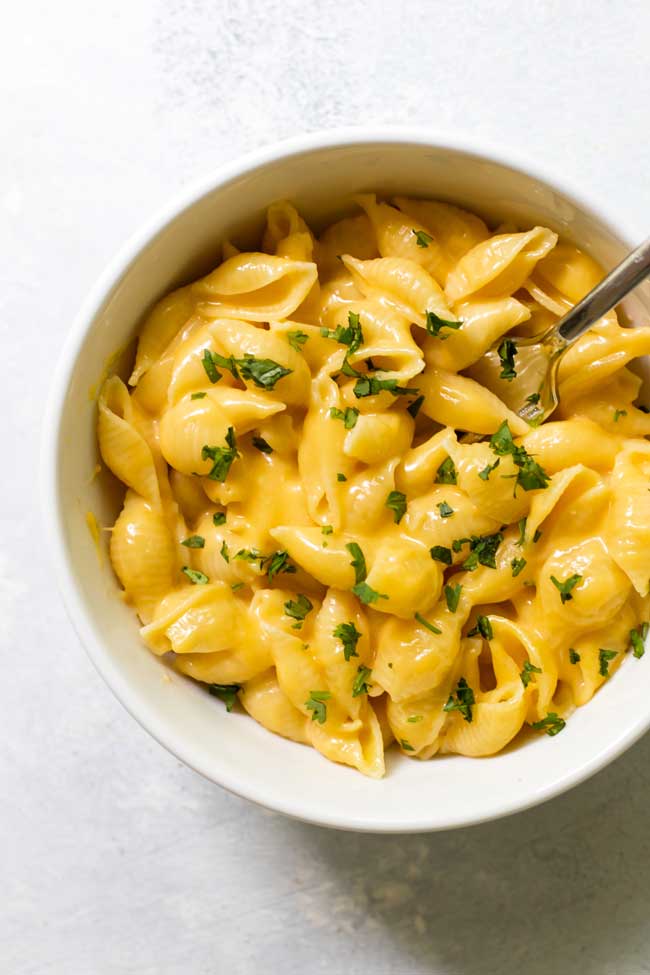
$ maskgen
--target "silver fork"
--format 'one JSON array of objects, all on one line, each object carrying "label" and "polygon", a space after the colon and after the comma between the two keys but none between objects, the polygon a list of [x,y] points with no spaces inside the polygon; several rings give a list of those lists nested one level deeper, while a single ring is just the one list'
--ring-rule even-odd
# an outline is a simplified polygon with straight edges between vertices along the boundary
[{"label": "silver fork", "polygon": [[546,420],[558,405],[557,374],[561,357],[566,350],[650,274],[650,237],[632,252],[577,304],[552,327],[540,335],[524,338],[515,338],[516,379],[514,384],[500,377],[499,372],[504,366],[498,352],[502,339],[484,355],[480,367],[487,385],[527,422],[537,425]]}]

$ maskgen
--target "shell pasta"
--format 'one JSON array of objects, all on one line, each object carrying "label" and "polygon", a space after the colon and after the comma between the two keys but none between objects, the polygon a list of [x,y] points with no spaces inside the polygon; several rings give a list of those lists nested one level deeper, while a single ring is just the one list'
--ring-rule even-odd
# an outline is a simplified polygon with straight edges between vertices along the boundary
[{"label": "shell pasta", "polygon": [[[545,227],[491,230],[480,217],[447,203],[363,194],[356,211],[315,235],[290,202],[272,204],[258,252],[241,252],[229,241],[215,271],[159,300],[143,324],[129,384],[114,375],[104,383],[98,403],[98,443],[104,462],[126,487],[123,508],[111,532],[110,557],[125,598],[139,615],[145,645],[232,708],[242,709],[264,727],[377,779],[385,772],[385,751],[393,745],[408,757],[426,759],[446,752],[480,757],[498,753],[526,727],[554,737],[628,657],[642,658],[650,610],[650,416],[638,403],[640,381],[628,363],[650,352],[650,327],[625,328],[611,312],[565,354],[559,370],[560,406],[546,424],[529,426],[512,407],[517,380],[517,337],[539,334],[581,298],[603,274],[592,259]],[[485,384],[481,356],[498,346],[504,392]]]}]

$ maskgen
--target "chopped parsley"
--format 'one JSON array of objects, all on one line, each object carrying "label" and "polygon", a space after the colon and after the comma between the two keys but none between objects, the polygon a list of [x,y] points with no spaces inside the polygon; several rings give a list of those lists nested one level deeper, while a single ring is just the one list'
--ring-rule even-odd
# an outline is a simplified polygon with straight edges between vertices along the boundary
[{"label": "chopped parsley", "polygon": [[498,458],[493,464],[489,464],[481,470],[478,474],[479,478],[485,481],[488,481],[490,473],[498,467],[500,463],[500,458]]},{"label": "chopped parsley", "polygon": [[571,664],[577,664],[581,659],[581,655],[575,649],[571,648],[569,650],[569,660]]},{"label": "chopped parsley", "polygon": [[277,574],[295,574],[297,570],[295,565],[290,563],[288,552],[284,550],[276,552],[264,559],[261,567],[266,564],[266,571],[270,582]]},{"label": "chopped parsley", "polygon": [[337,474],[337,481],[343,483],[341,482],[346,482],[348,479],[343,473],[339,472]]},{"label": "chopped parsley", "polygon": [[497,351],[502,367],[499,378],[508,381],[512,381],[517,375],[515,368],[515,357],[517,354],[517,347],[515,342],[511,338],[506,338],[500,344]]},{"label": "chopped parsley", "polygon": [[531,724],[531,727],[536,730],[542,730],[551,737],[556,735],[562,731],[566,725],[566,721],[554,712],[549,712],[544,718]]},{"label": "chopped parsley", "polygon": [[444,564],[450,566],[452,563],[452,556],[451,549],[445,546],[435,545],[430,550],[431,558]]},{"label": "chopped parsley", "polygon": [[183,566],[181,571],[184,573],[193,584],[205,584],[209,583],[209,577],[200,571],[191,569],[187,566]]},{"label": "chopped parsley", "polygon": [[231,590],[234,592],[238,591],[244,587],[245,583],[243,582],[239,582],[231,584]]},{"label": "chopped parsley", "polygon": [[393,490],[388,495],[385,504],[386,507],[393,511],[394,521],[398,525],[406,512],[407,506],[406,495],[399,491]]},{"label": "chopped parsley", "polygon": [[213,466],[207,475],[207,477],[220,483],[224,482],[230,470],[232,464],[240,455],[236,443],[234,428],[230,426],[225,437],[227,447],[221,447],[205,445],[202,447],[201,457],[203,461],[209,459],[213,461]]},{"label": "chopped parsley", "polygon": [[369,679],[371,676],[371,670],[363,665],[362,665],[357,668],[357,673],[354,679],[352,687],[352,695],[354,698],[363,694],[368,694],[369,686]]},{"label": "chopped parsley", "polygon": [[330,525],[325,525],[321,527],[321,533],[324,535],[331,535],[333,532],[333,527]]},{"label": "chopped parsley", "polygon": [[515,488],[520,485],[525,491],[546,488],[551,478],[544,470],[523,447],[515,445],[507,421],[504,421],[489,441],[491,449],[499,456],[511,455],[514,465],[519,469],[516,477]]},{"label": "chopped parsley", "polygon": [[407,406],[407,411],[415,420],[425,399],[424,395],[420,395],[412,402]]},{"label": "chopped parsley", "polygon": [[453,461],[451,457],[447,457],[440,465],[437,470],[434,483],[441,484],[457,484],[457,472]]},{"label": "chopped parsley", "polygon": [[616,424],[620,417],[624,417],[628,415],[626,410],[616,409],[614,413],[613,420]]},{"label": "chopped parsley", "polygon": [[352,657],[358,657],[357,648],[358,642],[362,635],[357,629],[355,623],[351,622],[342,623],[337,625],[333,632],[334,637],[342,642],[345,661],[349,661]]},{"label": "chopped parsley", "polygon": [[444,588],[444,592],[447,605],[448,608],[451,613],[455,613],[459,603],[461,593],[463,588],[461,584],[452,585],[448,584]]},{"label": "chopped parsley", "polygon": [[462,321],[455,321],[442,319],[432,311],[426,311],[426,330],[429,334],[442,340],[446,339],[450,336],[441,334],[441,330],[444,328],[452,330],[456,330],[460,329],[462,325]]},{"label": "chopped parsley", "polygon": [[388,599],[387,595],[378,592],[371,587],[364,581],[354,584],[351,591],[365,604],[368,605],[376,602],[380,599]]},{"label": "chopped parsley", "polygon": [[353,429],[356,424],[359,412],[356,408],[348,407],[344,410],[333,407],[329,409],[329,417],[343,421],[345,429],[349,430]]},{"label": "chopped parsley", "polygon": [[469,724],[473,720],[472,706],[476,703],[473,690],[467,683],[466,678],[460,677],[456,688],[455,697],[452,693],[442,710],[446,712],[458,711]]},{"label": "chopped parsley", "polygon": [[604,677],[609,677],[609,663],[618,655],[617,651],[600,648],[598,652],[599,662],[599,674]]},{"label": "chopped parsley", "polygon": [[417,230],[413,227],[413,234],[415,235],[416,239],[417,246],[421,248],[428,248],[429,244],[433,242],[433,237],[429,234],[423,230]]},{"label": "chopped parsley", "polygon": [[423,720],[424,715],[411,715],[407,720],[408,723],[417,723]]},{"label": "chopped parsley", "polygon": [[269,454],[273,452],[273,449],[269,443],[263,438],[261,436],[255,435],[252,439],[252,443],[255,448],[262,453]]},{"label": "chopped parsley", "polygon": [[285,376],[290,374],[292,370],[288,369],[271,359],[260,358],[247,354],[241,358],[225,357],[213,352],[206,348],[203,352],[202,363],[210,382],[216,384],[223,376],[218,370],[217,366],[230,371],[235,379],[251,380],[257,387],[269,390],[273,390],[277,382]]},{"label": "chopped parsley", "polygon": [[520,674],[520,678],[524,687],[527,688],[530,683],[535,683],[536,679],[536,675],[542,673],[542,669],[530,663],[527,659],[524,663],[523,668]]},{"label": "chopped parsley", "polygon": [[387,391],[391,393],[395,396],[402,395],[414,395],[420,391],[416,388],[411,388],[400,386],[396,379],[390,378],[383,379],[375,376],[366,376],[358,378],[353,388],[354,395],[358,398],[364,398],[369,396],[376,395],[383,391]]},{"label": "chopped parsley", "polygon": [[540,401],[542,395],[538,392],[530,394],[527,398],[526,396],[525,402],[531,405],[537,405]]},{"label": "chopped parsley", "polygon": [[535,544],[539,541],[542,536],[542,532],[538,527],[535,532],[532,539],[533,543],[534,544]]},{"label": "chopped parsley", "polygon": [[287,339],[289,344],[296,352],[300,352],[302,350],[302,346],[308,341],[309,336],[301,330],[292,330],[287,333]]},{"label": "chopped parsley", "polygon": [[346,356],[356,352],[363,343],[364,339],[359,315],[353,312],[348,312],[348,326],[343,326],[339,325],[333,330],[326,328],[321,328],[321,336],[327,338],[333,339],[339,343],[348,346],[348,352]]},{"label": "chopped parsley", "polygon": [[182,545],[188,548],[200,549],[204,548],[205,544],[205,540],[203,536],[197,535],[193,535],[188,537],[181,542]]},{"label": "chopped parsley", "polygon": [[516,543],[519,546],[523,546],[526,541],[526,533],[527,519],[528,518],[524,517],[518,521],[518,527],[520,534],[519,538]]},{"label": "chopped parsley", "polygon": [[230,558],[228,546],[225,540],[223,540],[220,550],[220,553],[225,562],[228,563],[230,562]]},{"label": "chopped parsley", "polygon": [[442,630],[437,627],[425,619],[420,614],[416,612],[414,619],[431,632],[438,635],[442,633]]},{"label": "chopped parsley", "polygon": [[226,522],[226,512],[215,512],[213,515],[213,523],[216,528],[222,525]]},{"label": "chopped parsley", "polygon": [[523,570],[527,564],[526,559],[522,558],[514,558],[511,562],[512,576],[513,578],[518,576]]},{"label": "chopped parsley", "polygon": [[305,703],[306,709],[312,712],[311,717],[312,721],[316,721],[321,725],[325,723],[327,716],[327,710],[326,703],[331,697],[331,693],[328,691],[311,690],[309,698]]},{"label": "chopped parsley", "polygon": [[487,616],[478,614],[475,626],[467,633],[468,637],[478,636],[479,635],[489,641],[493,639],[493,631],[491,622]]},{"label": "chopped parsley", "polygon": [[499,532],[489,535],[455,539],[452,543],[453,550],[458,553],[464,544],[469,543],[470,553],[462,564],[463,568],[469,571],[475,571],[479,564],[496,570],[496,553],[503,540],[503,534]]},{"label": "chopped parsley", "polygon": [[292,626],[295,630],[300,628],[306,616],[312,609],[313,605],[309,598],[303,594],[298,594],[296,600],[289,600],[284,603],[284,613],[298,622]]},{"label": "chopped parsley", "polygon": [[550,577],[552,583],[559,591],[562,604],[563,604],[572,599],[573,599],[572,590],[582,579],[582,575],[578,574],[574,574],[569,577],[563,582],[559,581],[554,575]]},{"label": "chopped parsley", "polygon": [[213,353],[206,347],[203,351],[203,355],[201,361],[208,378],[212,384],[216,384],[221,380],[222,374],[218,371]]},{"label": "chopped parsley", "polygon": [[352,556],[351,565],[355,571],[355,581],[357,584],[365,580],[367,573],[367,569],[364,555],[357,542],[346,543],[346,548]]},{"label": "chopped parsley", "polygon": [[444,519],[450,517],[454,514],[454,509],[445,501],[437,504],[436,507],[439,509],[440,517]]},{"label": "chopped parsley", "polygon": [[410,752],[414,752],[415,748],[407,741],[401,738],[399,741],[401,748],[405,751]]},{"label": "chopped parsley", "polygon": [[645,643],[650,627],[650,623],[646,622],[641,624],[640,630],[634,629],[631,630],[629,635],[632,652],[635,658],[639,659],[645,654]]},{"label": "chopped parsley", "polygon": [[207,394],[206,393],[205,391],[199,391],[191,394],[191,400],[196,400],[200,399],[205,398]]},{"label": "chopped parsley", "polygon": [[237,695],[241,688],[241,684],[233,684],[229,685],[225,684],[212,683],[207,685],[209,694],[216,697],[226,705],[227,712],[231,712],[234,704],[237,699]]}]

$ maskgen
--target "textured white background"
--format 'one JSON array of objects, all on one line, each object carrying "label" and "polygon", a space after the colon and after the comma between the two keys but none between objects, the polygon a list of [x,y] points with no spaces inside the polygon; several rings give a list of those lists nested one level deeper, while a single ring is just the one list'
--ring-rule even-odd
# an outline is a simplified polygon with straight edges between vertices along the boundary
[{"label": "textured white background", "polygon": [[184,768],[136,727],[95,674],[63,613],[43,546],[37,495],[40,422],[51,369],[81,297],[126,235],[188,180],[253,147],[309,129],[365,122],[421,123],[466,131],[512,145],[578,182],[640,228],[650,225],[649,71],[650,5],[646,0],[476,0],[468,2],[373,0],[21,0],[4,9],[1,32],[0,275],[3,465],[0,481],[0,641],[3,660],[0,702],[0,972],[4,975],[199,975],[252,973],[378,975],[483,975],[524,970],[530,975],[650,972],[650,737],[608,770],[562,799],[506,821],[455,833],[402,838],[339,834],[295,823],[231,797]]}]

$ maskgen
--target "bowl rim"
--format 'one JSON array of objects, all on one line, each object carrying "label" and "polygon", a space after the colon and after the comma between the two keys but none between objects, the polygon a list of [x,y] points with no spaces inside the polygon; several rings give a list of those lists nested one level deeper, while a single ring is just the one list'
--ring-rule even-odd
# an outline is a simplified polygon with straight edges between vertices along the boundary
[{"label": "bowl rim", "polygon": [[650,709],[630,723],[627,730],[580,767],[544,788],[504,797],[490,810],[434,822],[427,815],[404,822],[389,814],[380,820],[340,815],[329,810],[316,813],[310,803],[292,800],[285,802],[267,796],[254,779],[216,772],[194,756],[191,743],[171,729],[122,672],[99,637],[96,624],[80,597],[65,540],[63,505],[57,480],[62,416],[74,367],[87,333],[109,295],[144,248],[178,215],[228,182],[262,166],[311,151],[327,148],[381,145],[412,145],[474,156],[520,172],[560,192],[586,214],[596,217],[601,225],[631,248],[642,236],[631,223],[589,199],[564,176],[560,178],[537,161],[533,162],[502,143],[496,146],[485,139],[427,127],[382,126],[323,129],[269,144],[230,161],[187,184],[125,241],[96,280],[77,312],[64,342],[51,381],[42,428],[40,458],[41,508],[50,555],[62,600],[73,627],[93,665],[126,710],[154,738],[179,760],[212,782],[241,797],[301,821],[333,828],[379,833],[405,833],[430,832],[479,824],[524,811],[551,799],[593,776],[636,742],[650,728]]}]

